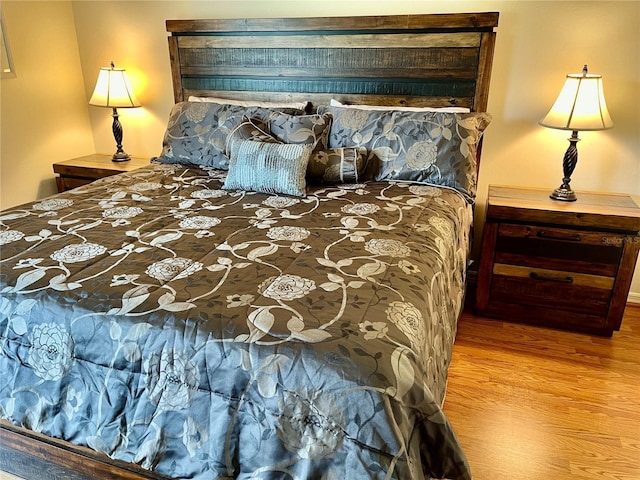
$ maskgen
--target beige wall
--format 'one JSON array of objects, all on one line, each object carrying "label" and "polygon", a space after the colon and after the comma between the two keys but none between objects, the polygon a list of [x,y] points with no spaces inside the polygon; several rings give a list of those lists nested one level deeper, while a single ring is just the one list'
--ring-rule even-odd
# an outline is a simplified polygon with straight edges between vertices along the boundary
[{"label": "beige wall", "polygon": [[[150,157],[159,153],[164,129],[173,100],[164,20],[174,18],[213,18],[434,13],[474,11],[500,11],[500,16],[489,106],[495,118],[486,133],[480,179],[477,215],[479,227],[483,216],[487,186],[491,183],[546,187],[551,190],[559,185],[562,175],[561,164],[569,133],[539,127],[537,122],[546,112],[559,92],[566,74],[580,71],[584,63],[589,64],[590,72],[603,74],[606,98],[615,126],[611,131],[581,133],[580,160],[572,179],[572,188],[631,193],[640,204],[640,2],[589,1],[482,1],[350,0],[317,2],[272,0],[212,1],[72,1],[81,71],[70,84],[83,79],[85,103],[90,96],[99,68],[113,59],[118,66],[126,67],[144,108],[120,111],[125,133],[123,145],[130,154]],[[101,108],[89,107],[77,117],[89,116],[96,151],[110,153],[114,148],[109,115]],[[640,301],[640,268],[637,268],[632,289],[634,300]],[[41,163],[42,176],[50,175],[50,156]],[[9,141],[21,143],[19,136]],[[5,164],[3,143],[3,178]],[[30,15],[33,9],[23,7]]]},{"label": "beige wall", "polygon": [[0,181],[0,209],[9,207],[57,193],[52,168],[52,162],[94,152],[94,144],[85,96],[72,6],[70,2],[30,2],[2,1],[1,6],[16,74],[13,78],[1,78]]}]

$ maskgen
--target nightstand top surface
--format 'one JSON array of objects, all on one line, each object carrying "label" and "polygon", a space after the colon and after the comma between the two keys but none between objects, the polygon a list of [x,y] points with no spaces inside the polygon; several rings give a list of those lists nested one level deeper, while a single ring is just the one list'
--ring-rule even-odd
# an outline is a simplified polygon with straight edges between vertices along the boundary
[{"label": "nightstand top surface", "polygon": [[151,162],[149,158],[131,157],[131,160],[124,162],[115,162],[111,161],[112,155],[102,154],[92,154],[54,163],[54,170],[57,172],[55,168],[58,165],[66,167],[91,168],[97,168],[103,170],[111,170],[119,172],[131,171],[147,165]]},{"label": "nightstand top surface", "polygon": [[552,190],[539,188],[490,185],[488,198],[487,219],[523,220],[540,221],[544,218],[551,223],[590,227],[606,227],[634,232],[640,231],[640,208],[628,194],[576,191],[577,199],[574,203],[554,200],[548,197]]}]

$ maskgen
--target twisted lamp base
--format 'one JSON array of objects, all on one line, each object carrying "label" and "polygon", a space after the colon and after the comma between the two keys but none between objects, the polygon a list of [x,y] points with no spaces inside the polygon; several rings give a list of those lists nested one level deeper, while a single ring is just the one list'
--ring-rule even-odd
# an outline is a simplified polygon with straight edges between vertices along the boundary
[{"label": "twisted lamp base", "polygon": [[578,158],[577,143],[580,139],[578,137],[578,131],[574,130],[571,137],[569,139],[570,144],[563,158],[563,176],[562,185],[553,191],[550,195],[551,199],[562,201],[576,201],[577,198],[574,191],[570,187],[571,176],[577,163]]},{"label": "twisted lamp base", "polygon": [[116,108],[113,108],[113,115],[112,113],[113,121],[112,130],[117,146],[117,150],[112,157],[112,162],[122,162],[129,161],[131,158],[123,149],[122,145],[123,131],[121,124],[119,121],[119,115]]}]

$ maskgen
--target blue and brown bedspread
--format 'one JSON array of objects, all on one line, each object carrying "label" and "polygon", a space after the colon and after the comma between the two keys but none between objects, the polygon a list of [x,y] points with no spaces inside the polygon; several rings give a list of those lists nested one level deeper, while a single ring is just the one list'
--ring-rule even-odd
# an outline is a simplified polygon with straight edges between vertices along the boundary
[{"label": "blue and brown bedspread", "polygon": [[441,408],[457,321],[463,300],[465,268],[468,260],[471,207],[455,191],[424,185],[383,182],[308,188],[308,196],[299,198],[220,189],[226,172],[213,169],[153,164],[138,171],[104,179],[87,186],[0,213],[0,418],[172,477],[201,479],[224,478],[358,479],[363,478],[470,478],[465,457]]}]

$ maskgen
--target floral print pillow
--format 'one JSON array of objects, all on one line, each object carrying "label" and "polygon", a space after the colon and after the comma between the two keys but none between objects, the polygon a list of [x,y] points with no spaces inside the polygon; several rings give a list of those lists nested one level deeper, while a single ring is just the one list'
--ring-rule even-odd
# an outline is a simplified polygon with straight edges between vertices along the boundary
[{"label": "floral print pillow", "polygon": [[232,150],[237,143],[243,140],[248,140],[271,143],[281,143],[267,132],[268,126],[259,120],[245,117],[242,122],[233,129],[227,137],[225,153],[230,159],[232,155]]},{"label": "floral print pillow", "polygon": [[[161,154],[156,160],[162,163],[192,164],[213,167],[227,170],[229,163],[229,158],[226,154],[227,137],[237,125],[241,123],[245,117],[254,118],[265,123],[278,110],[255,106],[248,107],[236,105],[194,102],[182,102],[175,105],[172,109],[163,141],[163,149]],[[303,114],[303,110],[287,109],[286,113],[297,114]]]},{"label": "floral print pillow", "polygon": [[470,202],[475,198],[477,187],[477,149],[482,134],[491,121],[491,115],[484,113],[423,112],[389,111],[375,111],[341,107],[323,106],[318,111],[332,114],[333,120],[329,135],[329,148],[353,146],[364,148],[367,152],[367,167],[365,175],[377,181],[404,180],[450,187],[460,191]]},{"label": "floral print pillow", "polygon": [[327,114],[297,115],[292,115],[285,113],[275,113],[269,117],[269,130],[272,136],[283,143],[292,144],[312,144],[314,151],[327,148],[327,138],[330,130],[331,122],[331,116]]}]

